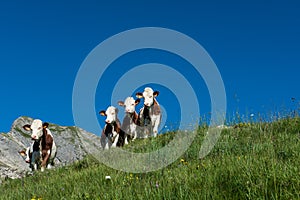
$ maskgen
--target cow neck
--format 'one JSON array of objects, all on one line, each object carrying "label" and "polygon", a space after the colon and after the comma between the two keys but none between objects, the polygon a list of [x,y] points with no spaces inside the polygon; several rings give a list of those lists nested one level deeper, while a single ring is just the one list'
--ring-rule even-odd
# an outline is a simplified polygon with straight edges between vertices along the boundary
[{"label": "cow neck", "polygon": [[160,113],[160,109],[157,101],[156,100],[155,98],[153,101],[153,104],[149,106],[146,106],[146,107],[149,111],[149,115],[151,115],[155,114],[156,115]]},{"label": "cow neck", "polygon": [[115,120],[117,121],[112,121],[114,122],[107,124],[110,125],[112,127],[112,131],[120,132],[119,131],[120,127],[118,126],[120,125],[119,120]]},{"label": "cow neck", "polygon": [[127,114],[131,121],[135,124],[137,124],[138,119],[138,115],[136,111],[132,112],[134,113],[127,113]]}]

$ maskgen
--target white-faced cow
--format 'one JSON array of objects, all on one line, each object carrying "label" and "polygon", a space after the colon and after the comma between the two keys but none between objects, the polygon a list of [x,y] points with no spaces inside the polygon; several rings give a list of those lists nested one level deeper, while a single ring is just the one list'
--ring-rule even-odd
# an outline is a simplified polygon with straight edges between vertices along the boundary
[{"label": "white-faced cow", "polygon": [[118,109],[112,106],[109,106],[106,111],[103,110],[99,112],[100,115],[105,116],[106,116],[105,122],[105,126],[102,131],[101,138],[101,144],[103,149],[108,149],[112,147],[122,147],[124,144],[125,137],[125,133],[126,132],[122,131],[120,122],[117,116],[118,113]]},{"label": "white-faced cow", "polygon": [[138,122],[138,115],[136,111],[135,110],[135,106],[140,103],[140,99],[134,100],[134,98],[132,97],[127,97],[125,100],[125,102],[121,101],[118,102],[119,105],[125,108],[125,115],[121,128],[125,133],[125,144],[128,144],[128,140],[132,138],[132,142],[133,141],[137,138],[137,125],[139,125]]},{"label": "white-faced cow", "polygon": [[150,136],[156,137],[158,133],[158,129],[161,122],[161,118],[162,116],[160,107],[155,97],[159,96],[159,91],[153,91],[151,87],[146,87],[143,93],[138,92],[136,95],[137,98],[144,98],[144,105],[141,109],[139,115],[139,120],[140,126],[144,127],[145,129],[145,134],[152,135]]},{"label": "white-faced cow", "polygon": [[[47,123],[42,123],[42,121],[38,119],[34,119],[31,125],[28,124],[23,126],[24,129],[32,132],[31,137],[34,141],[33,145],[31,146],[36,148],[32,148],[32,152],[37,152],[38,150],[36,149],[39,149],[39,155],[41,163],[41,171],[44,171],[46,167],[51,169],[51,165],[54,165],[54,159],[56,155],[57,151],[57,149],[54,141],[53,136],[48,128],[49,124]],[[31,157],[29,156],[29,157],[33,163],[33,160],[35,165],[36,160]],[[39,146],[39,148],[37,148],[37,143]]]}]

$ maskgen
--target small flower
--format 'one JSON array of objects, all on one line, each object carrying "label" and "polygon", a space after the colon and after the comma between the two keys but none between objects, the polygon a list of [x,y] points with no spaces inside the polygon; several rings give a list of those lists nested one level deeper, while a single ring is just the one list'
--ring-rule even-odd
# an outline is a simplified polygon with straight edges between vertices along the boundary
[{"label": "small flower", "polygon": [[111,180],[111,177],[109,176],[105,176],[106,181],[107,180]]},{"label": "small flower", "polygon": [[42,197],[38,197],[34,196],[30,199],[33,200],[42,200]]},{"label": "small flower", "polygon": [[183,159],[180,160],[181,164],[182,163],[186,161]]},{"label": "small flower", "polygon": [[159,183],[157,181],[155,186],[156,186],[157,189],[159,187]]}]

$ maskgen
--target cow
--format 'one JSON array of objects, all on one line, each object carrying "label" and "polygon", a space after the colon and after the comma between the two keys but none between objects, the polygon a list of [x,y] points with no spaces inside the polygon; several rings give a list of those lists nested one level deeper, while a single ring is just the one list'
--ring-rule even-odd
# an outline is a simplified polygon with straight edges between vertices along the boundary
[{"label": "cow", "polygon": [[24,129],[32,132],[31,137],[33,141],[38,143],[32,143],[38,145],[39,143],[39,155],[41,163],[41,169],[42,173],[46,168],[52,168],[50,167],[54,165],[54,160],[56,156],[57,152],[57,148],[54,141],[53,136],[50,130],[48,129],[49,123],[45,122],[44,124],[40,119],[34,119],[31,125],[27,124],[23,126]]},{"label": "cow", "polygon": [[105,121],[105,125],[102,131],[101,138],[101,145],[103,149],[107,149],[116,147],[120,147],[124,146],[125,134],[125,133],[121,128],[121,124],[117,116],[118,112],[117,108],[113,106],[109,106],[106,111],[103,110],[99,112],[99,114],[106,117]]},{"label": "cow", "polygon": [[139,125],[138,122],[138,115],[136,111],[135,110],[135,106],[139,104],[140,103],[140,99],[133,100],[135,99],[132,97],[128,97],[124,100],[126,101],[118,101],[118,105],[124,107],[125,111],[125,116],[123,120],[121,128],[125,133],[125,144],[128,144],[128,140],[132,138],[132,142],[133,141],[137,138],[137,125]]},{"label": "cow", "polygon": [[144,127],[144,133],[147,135],[145,136],[150,135],[154,137],[156,137],[158,133],[158,129],[161,122],[162,114],[161,115],[161,110],[159,104],[155,98],[159,95],[159,91],[153,91],[153,89],[149,87],[146,87],[143,93],[139,92],[136,93],[136,97],[139,98],[144,98],[144,106],[140,109],[139,116],[139,122],[140,126]]}]

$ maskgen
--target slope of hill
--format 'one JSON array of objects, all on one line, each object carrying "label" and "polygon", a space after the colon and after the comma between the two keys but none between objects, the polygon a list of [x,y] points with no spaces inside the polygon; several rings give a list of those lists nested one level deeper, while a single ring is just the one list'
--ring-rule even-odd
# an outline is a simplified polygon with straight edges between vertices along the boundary
[{"label": "slope of hill", "polygon": [[[176,161],[163,169],[153,172],[134,174],[112,169],[100,163],[92,157],[88,157],[71,165],[61,167],[21,179],[4,181],[0,187],[1,192],[0,199],[130,199],[300,199],[300,119],[300,117],[282,119],[271,123],[262,122],[246,124],[238,124],[232,128],[224,129],[214,149],[204,159],[199,159],[199,151],[207,130],[207,126],[200,126],[196,137],[189,149]],[[126,146],[124,150],[135,152],[151,152],[164,146],[170,142],[176,133],[167,133],[156,138],[140,139]]]}]

